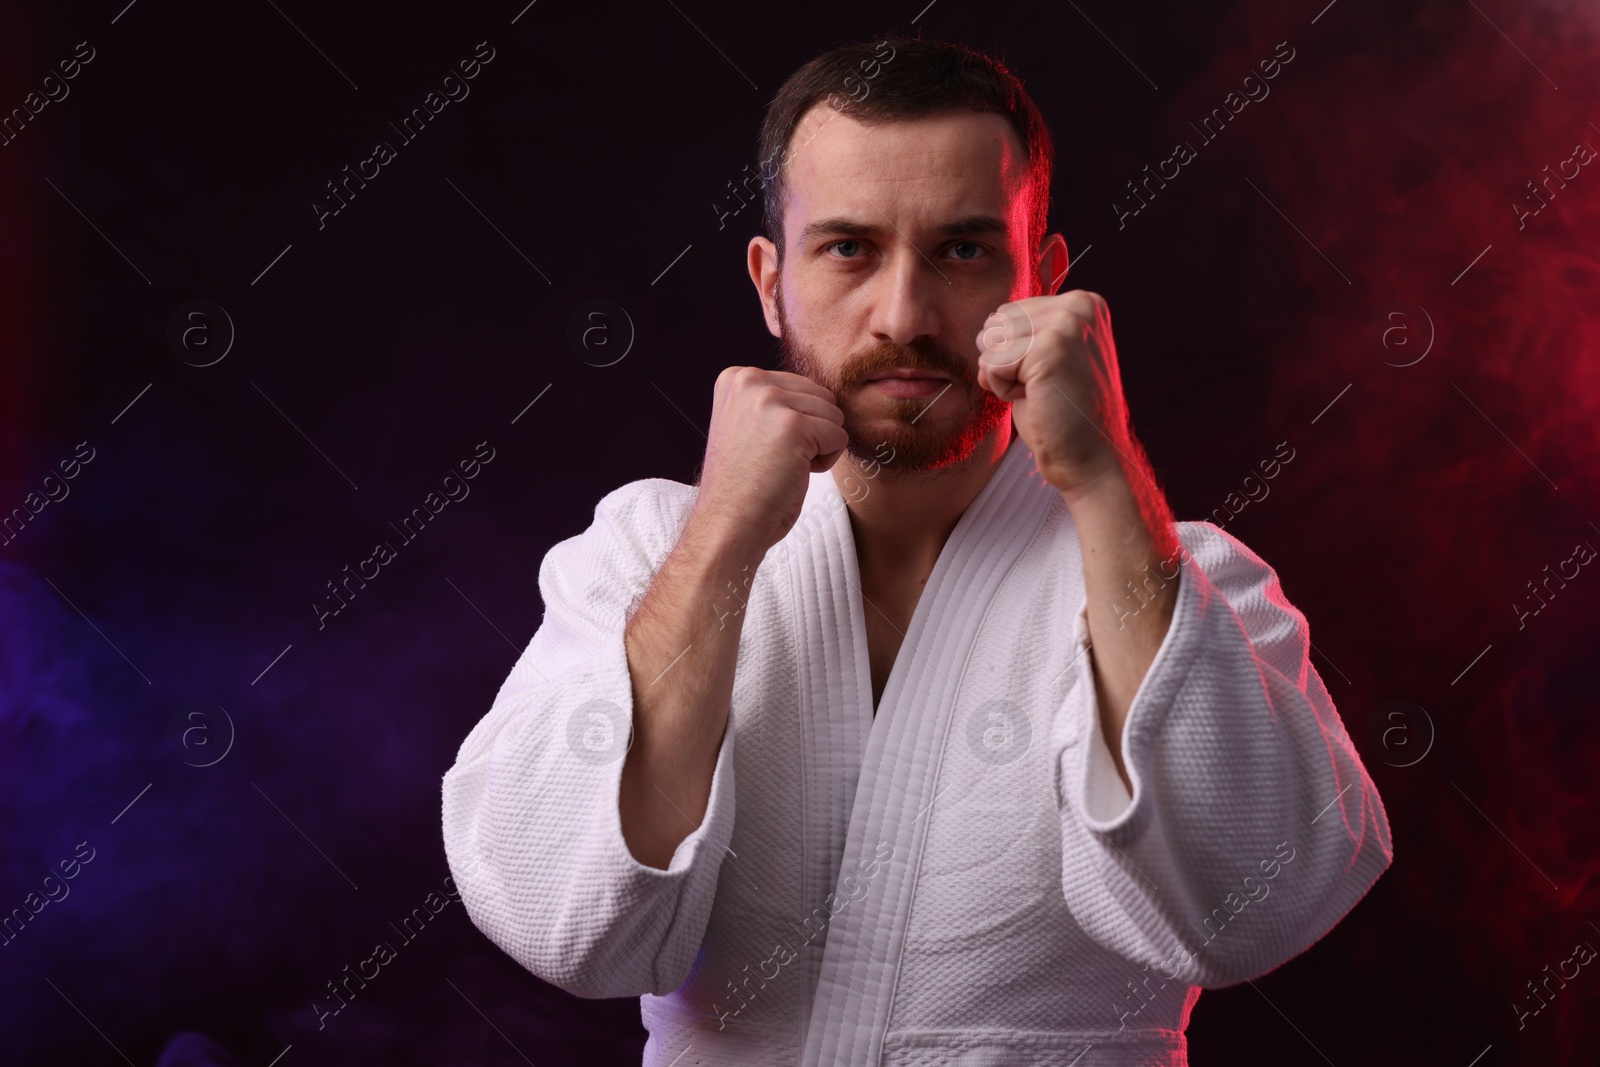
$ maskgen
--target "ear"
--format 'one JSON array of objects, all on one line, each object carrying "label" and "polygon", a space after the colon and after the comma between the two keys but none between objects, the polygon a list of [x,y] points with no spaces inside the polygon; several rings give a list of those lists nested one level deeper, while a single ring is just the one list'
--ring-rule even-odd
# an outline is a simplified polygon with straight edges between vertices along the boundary
[{"label": "ear", "polygon": [[776,292],[779,276],[777,251],[775,245],[763,235],[751,238],[747,251],[748,271],[761,301],[765,319],[770,333],[775,337],[782,337],[782,332],[777,315]]},{"label": "ear", "polygon": [[1038,284],[1041,295],[1055,295],[1066,278],[1070,259],[1065,241],[1060,233],[1051,233],[1041,243],[1037,267]]}]

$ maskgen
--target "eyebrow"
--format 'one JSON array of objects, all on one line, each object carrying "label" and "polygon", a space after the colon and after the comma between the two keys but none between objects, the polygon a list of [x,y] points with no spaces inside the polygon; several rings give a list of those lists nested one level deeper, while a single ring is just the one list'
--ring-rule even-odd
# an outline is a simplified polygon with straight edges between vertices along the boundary
[{"label": "eyebrow", "polygon": [[[812,222],[803,229],[798,240],[803,246],[819,235],[837,235],[851,238],[879,236],[885,229],[877,224],[861,222],[845,216],[833,216]],[[1005,234],[1007,230],[1004,220],[997,216],[989,214],[975,214],[947,221],[933,229],[934,236],[947,237],[970,234]]]}]

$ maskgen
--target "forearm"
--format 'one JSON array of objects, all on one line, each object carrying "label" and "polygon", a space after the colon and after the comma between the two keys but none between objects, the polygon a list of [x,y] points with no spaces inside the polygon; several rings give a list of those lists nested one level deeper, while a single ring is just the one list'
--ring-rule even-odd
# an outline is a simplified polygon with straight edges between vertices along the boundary
[{"label": "forearm", "polygon": [[1178,587],[1181,549],[1165,497],[1144,470],[1118,468],[1088,485],[1063,494],[1077,526],[1083,559],[1091,664],[1104,739],[1120,776],[1131,791],[1121,749],[1122,728],[1134,697],[1168,630]]},{"label": "forearm", "polygon": [[719,525],[693,514],[623,633],[634,702],[632,744],[625,759],[619,794],[622,833],[632,855],[643,864],[665,870],[677,846],[700,825],[707,807],[715,765],[729,715],[737,651],[744,618],[741,598],[762,555],[734,541]]}]

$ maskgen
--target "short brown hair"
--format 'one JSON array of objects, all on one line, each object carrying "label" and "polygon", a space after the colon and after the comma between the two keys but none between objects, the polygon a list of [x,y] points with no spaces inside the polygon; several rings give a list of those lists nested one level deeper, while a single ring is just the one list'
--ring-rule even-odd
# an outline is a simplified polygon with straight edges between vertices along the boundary
[{"label": "short brown hair", "polygon": [[769,105],[759,133],[759,174],[764,190],[764,227],[781,264],[784,252],[783,213],[789,145],[803,115],[825,97],[830,107],[867,125],[920,117],[963,108],[1003,115],[1017,132],[1027,153],[1029,176],[1033,179],[1029,210],[1029,248],[1037,248],[1046,233],[1054,146],[1044,118],[1018,78],[999,61],[960,44],[894,37],[843,46],[810,60],[787,78]]}]

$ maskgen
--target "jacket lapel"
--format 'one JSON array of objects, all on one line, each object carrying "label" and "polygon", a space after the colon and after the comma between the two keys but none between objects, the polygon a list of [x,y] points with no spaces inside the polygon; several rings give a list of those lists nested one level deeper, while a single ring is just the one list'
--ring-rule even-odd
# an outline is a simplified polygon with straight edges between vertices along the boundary
[{"label": "jacket lapel", "polygon": [[886,1030],[928,814],[936,800],[938,772],[969,650],[1001,582],[1038,531],[1059,495],[1037,473],[1031,452],[1015,437],[992,477],[962,515],[944,546],[917,604],[874,718],[864,614],[854,540],[844,502],[830,474],[813,475],[807,504],[815,497],[829,520],[818,527],[817,548],[796,571],[803,627],[801,704],[805,730],[807,825],[818,829],[804,847],[831,847],[835,862],[808,864],[827,880],[803,886],[814,926],[825,920],[827,927],[804,1031],[803,1064],[876,1063]]},{"label": "jacket lapel", "polygon": [[800,897],[790,903],[802,982],[800,1033],[803,1038],[830,922],[825,900],[836,882],[864,754],[873,722],[869,665],[859,602],[859,571],[846,503],[830,472],[813,473],[801,517],[781,543],[788,562],[798,673],[799,758],[801,765]]}]

